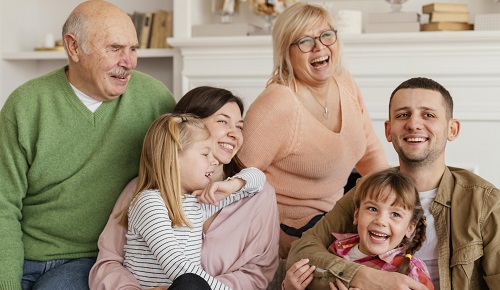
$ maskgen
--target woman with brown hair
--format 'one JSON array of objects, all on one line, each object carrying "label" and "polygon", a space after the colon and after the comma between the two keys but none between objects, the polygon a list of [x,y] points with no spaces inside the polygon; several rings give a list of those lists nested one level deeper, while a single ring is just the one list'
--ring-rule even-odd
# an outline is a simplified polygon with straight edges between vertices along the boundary
[{"label": "woman with brown hair", "polygon": [[[204,223],[204,237],[201,256],[201,265],[207,272],[232,289],[266,289],[271,281],[278,266],[278,216],[274,189],[267,181],[262,191],[250,199],[241,200],[223,209],[211,219]],[[202,119],[214,140],[213,156],[220,162],[211,177],[214,181],[223,179],[240,171],[243,165],[234,157],[243,143],[243,104],[240,98],[234,95],[228,90],[206,86],[192,89],[180,100],[172,113],[191,113]],[[113,216],[129,203],[133,196],[137,180],[135,178],[127,185],[117,202],[106,226],[99,239],[98,245],[100,251],[96,263],[90,272],[89,283],[91,289],[141,289],[136,279],[123,265],[125,237],[127,229],[119,224]]]}]

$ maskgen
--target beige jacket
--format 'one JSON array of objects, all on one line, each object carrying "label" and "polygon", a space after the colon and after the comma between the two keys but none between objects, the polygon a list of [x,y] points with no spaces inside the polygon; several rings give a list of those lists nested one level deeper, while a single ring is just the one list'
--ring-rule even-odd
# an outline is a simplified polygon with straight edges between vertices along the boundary
[{"label": "beige jacket", "polygon": [[[440,289],[500,289],[500,221],[500,191],[493,185],[476,175],[466,170],[457,168],[447,167],[440,182],[434,202],[431,206],[431,211],[435,219],[435,223],[438,239],[438,258],[440,282]],[[328,271],[321,273],[315,273],[315,278],[308,289],[328,289],[328,281],[332,281],[337,277],[348,284],[361,265],[345,260],[330,253],[327,248],[332,242],[331,232],[354,232],[353,221],[354,206],[353,199],[355,188],[338,201],[334,208],[314,227],[305,233],[302,238],[292,244],[287,263],[287,268],[300,259],[306,257],[310,259],[310,263]]]}]

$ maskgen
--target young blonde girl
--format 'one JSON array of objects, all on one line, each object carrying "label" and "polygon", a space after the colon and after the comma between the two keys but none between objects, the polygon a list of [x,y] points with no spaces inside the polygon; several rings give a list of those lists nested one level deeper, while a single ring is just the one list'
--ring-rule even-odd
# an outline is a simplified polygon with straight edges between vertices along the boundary
[{"label": "young blonde girl", "polygon": [[412,179],[406,175],[401,173],[397,169],[391,168],[370,175],[362,179],[356,190],[354,198],[355,207],[354,220],[358,232],[354,234],[346,234],[332,233],[336,240],[330,245],[329,250],[339,256],[370,267],[382,270],[402,273],[426,285],[428,289],[434,289],[426,265],[420,260],[412,255],[421,248],[426,238],[425,234],[426,226],[424,213],[420,201],[420,197]]},{"label": "young blonde girl", "polygon": [[210,177],[218,163],[212,154],[212,140],[209,132],[201,120],[189,114],[164,114],[153,122],[145,136],[141,156],[136,194],[128,209],[128,228],[124,264],[144,288],[171,285],[176,278],[186,273],[194,273],[204,279],[212,289],[230,289],[201,269],[200,265],[203,222],[220,209],[242,198],[253,195],[261,190],[265,182],[265,176],[260,170],[253,168],[243,169],[239,174],[220,182],[211,182]]}]

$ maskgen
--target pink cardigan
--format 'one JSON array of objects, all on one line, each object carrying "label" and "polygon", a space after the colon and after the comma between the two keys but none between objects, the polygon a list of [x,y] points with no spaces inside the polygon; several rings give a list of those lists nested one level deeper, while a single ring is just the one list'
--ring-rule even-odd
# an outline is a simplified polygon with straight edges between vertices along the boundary
[{"label": "pink cardigan", "polygon": [[[262,192],[251,198],[246,198],[223,209],[211,225],[204,237],[201,265],[204,269],[223,283],[235,290],[240,289],[266,289],[273,278],[278,266],[278,253],[279,231],[277,206],[274,188],[267,182]],[[98,242],[99,252],[96,263],[90,271],[89,280],[90,289],[141,289],[135,278],[123,265],[123,247],[125,243],[126,228],[118,224],[118,219],[114,218],[115,214],[127,206],[132,198],[137,180],[133,179],[125,188],[116,203],[106,226],[101,234]]]}]

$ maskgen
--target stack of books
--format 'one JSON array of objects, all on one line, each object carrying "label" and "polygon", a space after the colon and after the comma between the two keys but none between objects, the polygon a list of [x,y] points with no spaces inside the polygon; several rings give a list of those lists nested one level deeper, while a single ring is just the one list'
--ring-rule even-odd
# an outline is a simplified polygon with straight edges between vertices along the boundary
[{"label": "stack of books", "polygon": [[171,11],[160,10],[153,12],[137,12],[137,11],[130,15],[135,26],[140,48],[166,48],[170,46],[167,43],[167,37],[171,37],[173,32],[172,15]]},{"label": "stack of books", "polygon": [[429,14],[429,23],[422,24],[421,31],[425,31],[462,30],[473,30],[473,25],[469,23],[469,13],[467,8],[467,4],[439,3],[431,3],[433,4],[423,5],[422,10],[423,14]]},{"label": "stack of books", "polygon": [[367,22],[365,26],[365,33],[380,33],[403,32],[420,32],[420,15],[416,12],[389,12],[387,13],[372,13],[368,14],[368,18]]}]

